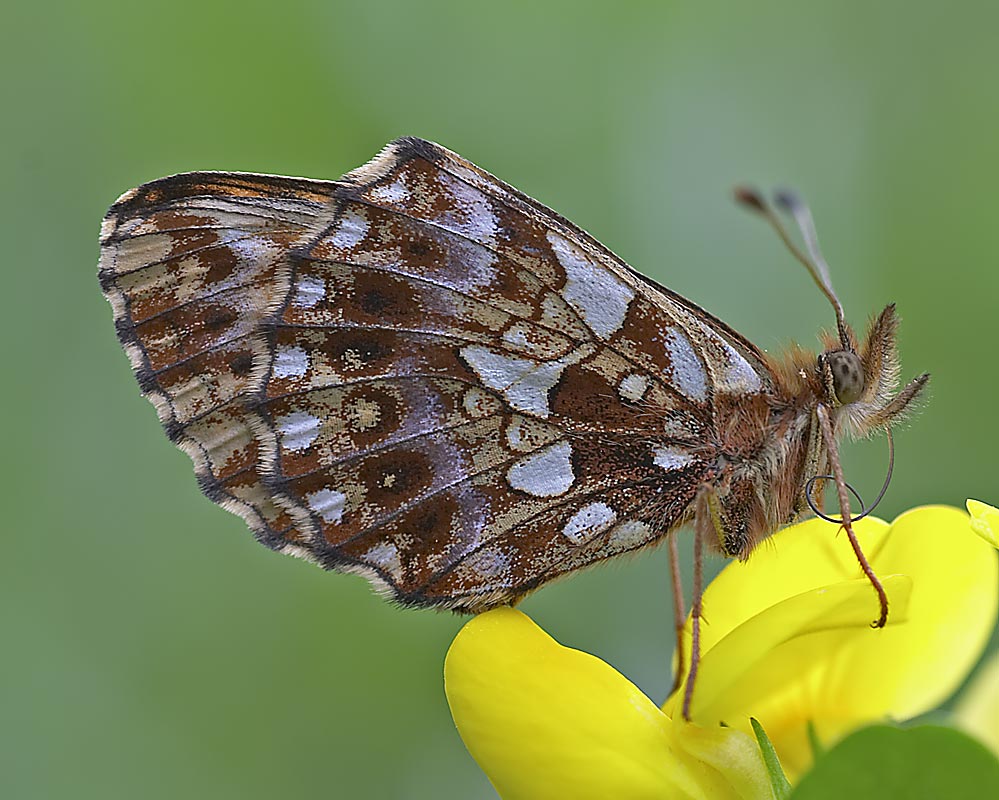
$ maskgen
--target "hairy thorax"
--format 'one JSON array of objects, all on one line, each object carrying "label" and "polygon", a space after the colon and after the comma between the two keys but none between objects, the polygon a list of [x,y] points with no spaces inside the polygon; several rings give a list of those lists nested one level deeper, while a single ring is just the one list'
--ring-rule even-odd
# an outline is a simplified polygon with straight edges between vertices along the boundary
[{"label": "hairy thorax", "polygon": [[824,457],[815,420],[816,407],[820,401],[822,388],[815,371],[816,355],[795,347],[782,362],[773,365],[778,381],[772,392],[746,397],[720,397],[718,403],[725,413],[718,416],[726,422],[717,431],[717,476],[708,489],[711,496],[710,505],[718,516],[714,529],[725,532],[708,541],[708,546],[724,555],[745,559],[759,543],[782,527],[792,523],[807,508],[803,488],[810,476],[804,473],[818,469]]}]

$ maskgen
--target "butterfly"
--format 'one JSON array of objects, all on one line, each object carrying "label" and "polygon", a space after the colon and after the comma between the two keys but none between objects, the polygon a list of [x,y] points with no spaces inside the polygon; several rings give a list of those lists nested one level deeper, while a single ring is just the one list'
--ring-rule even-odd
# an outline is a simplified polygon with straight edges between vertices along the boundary
[{"label": "butterfly", "polygon": [[[862,343],[845,322],[822,262],[802,257],[837,309],[838,332],[818,355],[796,348],[774,359],[696,304],[642,276],[574,224],[456,154],[428,141],[407,137],[390,143],[369,163],[333,181],[221,172],[194,172],[159,179],[127,192],[109,209],[101,230],[100,282],[142,392],[152,401],[171,440],[192,457],[200,487],[211,500],[244,518],[262,544],[333,570],[361,574],[398,604],[478,612],[518,600],[543,584],[606,559],[669,540],[675,564],[675,530],[693,522],[699,547],[739,559],[808,507],[807,479],[830,467],[830,432],[860,435],[891,426],[915,400],[928,376],[920,376],[897,393],[896,316],[892,305],[873,320]],[[745,192],[742,200],[782,227],[760,196]]]}]

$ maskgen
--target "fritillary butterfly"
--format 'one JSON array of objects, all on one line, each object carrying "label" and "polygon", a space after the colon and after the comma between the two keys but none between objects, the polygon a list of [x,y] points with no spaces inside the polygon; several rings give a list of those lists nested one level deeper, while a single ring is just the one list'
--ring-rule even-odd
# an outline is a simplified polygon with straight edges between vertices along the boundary
[{"label": "fritillary butterfly", "polygon": [[[889,426],[920,392],[926,375],[897,392],[896,317],[891,305],[873,321],[862,344],[845,323],[821,260],[810,271],[837,308],[838,331],[819,356],[797,349],[774,359],[697,305],[642,276],[572,223],[440,145],[408,137],[390,144],[370,162],[335,182],[238,173],[195,172],[156,180],[126,193],[109,209],[101,233],[100,281],[143,393],[153,402],[169,437],[192,457],[201,489],[213,501],[244,518],[263,544],[331,569],[362,574],[398,603],[475,612],[516,601],[544,583],[602,560],[661,542],[680,526],[693,521],[699,546],[744,559],[761,540],[806,510],[808,477],[828,468],[833,441],[822,429],[862,434]],[[742,200],[776,220],[758,195],[744,194]]]}]

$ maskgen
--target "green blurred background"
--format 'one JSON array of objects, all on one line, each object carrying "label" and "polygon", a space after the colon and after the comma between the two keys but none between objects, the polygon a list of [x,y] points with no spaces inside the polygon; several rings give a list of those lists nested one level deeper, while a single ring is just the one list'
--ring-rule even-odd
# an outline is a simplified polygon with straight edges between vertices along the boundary
[{"label": "green blurred background", "polygon": [[[243,524],[199,495],[188,459],[169,444],[134,383],[96,280],[97,228],[105,209],[123,190],[161,175],[195,169],[244,170],[332,178],[362,163],[393,137],[410,133],[442,142],[578,222],[640,269],[702,304],[768,350],[795,339],[809,346],[833,318],[823,298],[762,223],[735,208],[728,197],[734,182],[794,185],[809,197],[847,314],[858,324],[892,300],[899,304],[904,377],[933,372],[929,404],[898,436],[898,466],[883,516],[923,503],[997,499],[994,432],[999,152],[999,5],[980,3],[581,3],[307,2],[217,4],[180,0],[170,3],[14,3],[1,32],[4,285],[5,532],[0,561],[0,796],[14,798],[492,797],[492,791],[453,730],[442,691],[441,660],[461,618],[397,610],[376,599],[361,578],[332,575],[256,546]],[[669,685],[670,616],[664,552],[654,552],[590,572],[541,591],[524,605],[557,638],[602,655],[660,701]],[[849,479],[872,495],[884,474],[883,442],[847,447]]]}]

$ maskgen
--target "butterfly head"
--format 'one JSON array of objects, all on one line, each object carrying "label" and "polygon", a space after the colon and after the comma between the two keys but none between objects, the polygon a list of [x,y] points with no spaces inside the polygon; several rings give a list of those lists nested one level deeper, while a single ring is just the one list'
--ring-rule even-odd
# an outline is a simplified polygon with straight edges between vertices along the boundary
[{"label": "butterfly head", "polygon": [[816,370],[822,388],[820,400],[828,407],[839,410],[838,416],[847,431],[853,435],[862,437],[883,429],[898,421],[910,410],[930,377],[926,374],[920,375],[898,390],[900,369],[896,345],[898,320],[894,305],[888,305],[870,324],[863,342],[855,343],[852,331],[844,325],[845,339],[830,336],[826,343],[826,349],[817,357]]}]

